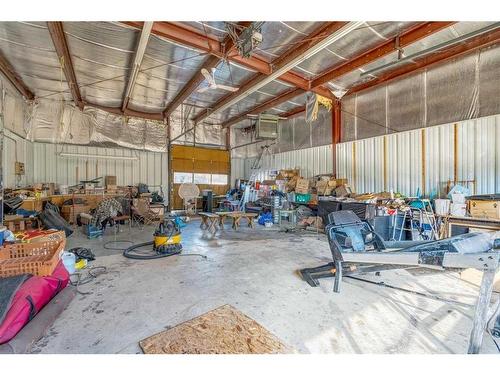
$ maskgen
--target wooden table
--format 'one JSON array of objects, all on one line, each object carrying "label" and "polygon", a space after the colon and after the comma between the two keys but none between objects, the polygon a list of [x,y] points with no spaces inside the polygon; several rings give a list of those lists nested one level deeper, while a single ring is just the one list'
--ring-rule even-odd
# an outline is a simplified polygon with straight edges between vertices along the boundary
[{"label": "wooden table", "polygon": [[220,217],[219,215],[213,213],[201,212],[202,213],[198,213],[202,221],[200,225],[200,228],[204,230],[208,230],[214,234],[217,232],[217,222],[219,221]]},{"label": "wooden table", "polygon": [[224,228],[225,219],[232,214],[237,213],[243,213],[245,212],[235,211],[219,211],[215,212],[219,217],[219,222],[218,220],[219,226],[219,228],[222,229]]},{"label": "wooden table", "polygon": [[248,226],[252,228],[254,228],[254,226],[253,219],[259,215],[255,214],[257,213],[234,212],[230,212],[225,216],[232,218],[232,229],[237,230],[240,224],[240,222],[242,218],[246,218],[248,222]]}]

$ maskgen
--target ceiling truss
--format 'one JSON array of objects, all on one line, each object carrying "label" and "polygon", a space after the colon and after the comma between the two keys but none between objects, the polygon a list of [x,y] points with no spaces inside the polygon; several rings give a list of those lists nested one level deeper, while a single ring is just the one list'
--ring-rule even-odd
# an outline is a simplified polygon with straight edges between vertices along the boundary
[{"label": "ceiling truss", "polygon": [[[171,22],[122,22],[129,26],[141,29],[141,38],[136,51],[132,72],[128,80],[121,108],[107,107],[87,102],[82,99],[65,35],[62,22],[46,22],[76,107],[82,109],[86,106],[93,107],[118,115],[138,117],[158,121],[163,121],[190,96],[203,80],[199,72],[187,83],[162,113],[151,113],[132,110],[127,107],[130,98],[150,34],[162,37],[188,47],[210,54],[203,65],[207,69],[216,66],[222,59],[238,63],[258,73],[245,83],[240,90],[244,92],[275,72],[309,48],[314,47],[314,43],[345,26],[346,22],[329,22],[313,34],[316,38],[307,37],[305,41],[286,53],[271,64],[255,55],[245,59],[238,54],[229,38],[221,42],[213,37],[204,35],[186,26]],[[422,22],[398,35],[398,43],[394,40],[390,40],[362,53],[339,66],[329,69],[310,81],[289,70],[285,71],[276,78],[295,87],[224,122],[222,127],[230,127],[244,120],[250,115],[255,115],[264,112],[308,91],[312,91],[333,99],[332,93],[322,85],[332,80],[445,28],[450,26],[455,22]],[[500,30],[494,30],[457,45],[453,45],[429,56],[425,56],[410,64],[389,71],[373,80],[351,88],[348,93],[358,92],[424,68],[432,64],[439,63],[474,50],[500,42]],[[22,80],[0,52],[0,71],[25,99],[34,101],[35,95]],[[195,118],[195,122],[203,121],[209,114],[221,109],[236,94],[228,94],[207,111],[202,112]],[[302,106],[280,116],[290,118],[298,115],[306,109]]]}]

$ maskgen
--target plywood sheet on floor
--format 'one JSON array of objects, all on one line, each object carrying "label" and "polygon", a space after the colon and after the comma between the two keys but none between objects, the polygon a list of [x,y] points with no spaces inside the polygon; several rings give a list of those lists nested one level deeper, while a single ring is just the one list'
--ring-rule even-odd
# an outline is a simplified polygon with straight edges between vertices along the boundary
[{"label": "plywood sheet on floor", "polygon": [[289,352],[286,346],[277,338],[258,323],[230,305],[224,305],[186,322],[180,324],[170,329],[166,330],[140,341],[140,345],[144,353],[149,354],[268,354]]}]

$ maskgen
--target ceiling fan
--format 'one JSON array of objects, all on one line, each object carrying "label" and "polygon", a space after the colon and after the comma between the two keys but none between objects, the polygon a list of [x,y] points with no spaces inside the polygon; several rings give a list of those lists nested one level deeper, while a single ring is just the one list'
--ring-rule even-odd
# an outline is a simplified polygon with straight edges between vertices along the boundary
[{"label": "ceiling fan", "polygon": [[215,74],[216,68],[212,68],[212,74],[210,74],[208,70],[202,67],[201,72],[202,74],[205,78],[209,85],[207,86],[202,87],[196,91],[199,92],[204,92],[210,89],[222,89],[228,91],[234,92],[239,90],[239,88],[215,83]]}]

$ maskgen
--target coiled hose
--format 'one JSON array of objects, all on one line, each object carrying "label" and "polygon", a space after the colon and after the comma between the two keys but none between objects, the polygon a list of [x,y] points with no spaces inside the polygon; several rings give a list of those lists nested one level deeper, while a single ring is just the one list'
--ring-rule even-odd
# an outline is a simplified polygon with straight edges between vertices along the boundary
[{"label": "coiled hose", "polygon": [[177,249],[171,252],[165,253],[156,253],[148,255],[142,255],[130,253],[136,249],[141,247],[150,246],[154,245],[154,240],[149,242],[141,243],[131,246],[127,248],[123,251],[123,255],[128,258],[133,259],[142,260],[157,259],[174,255],[180,254],[183,249]]}]

